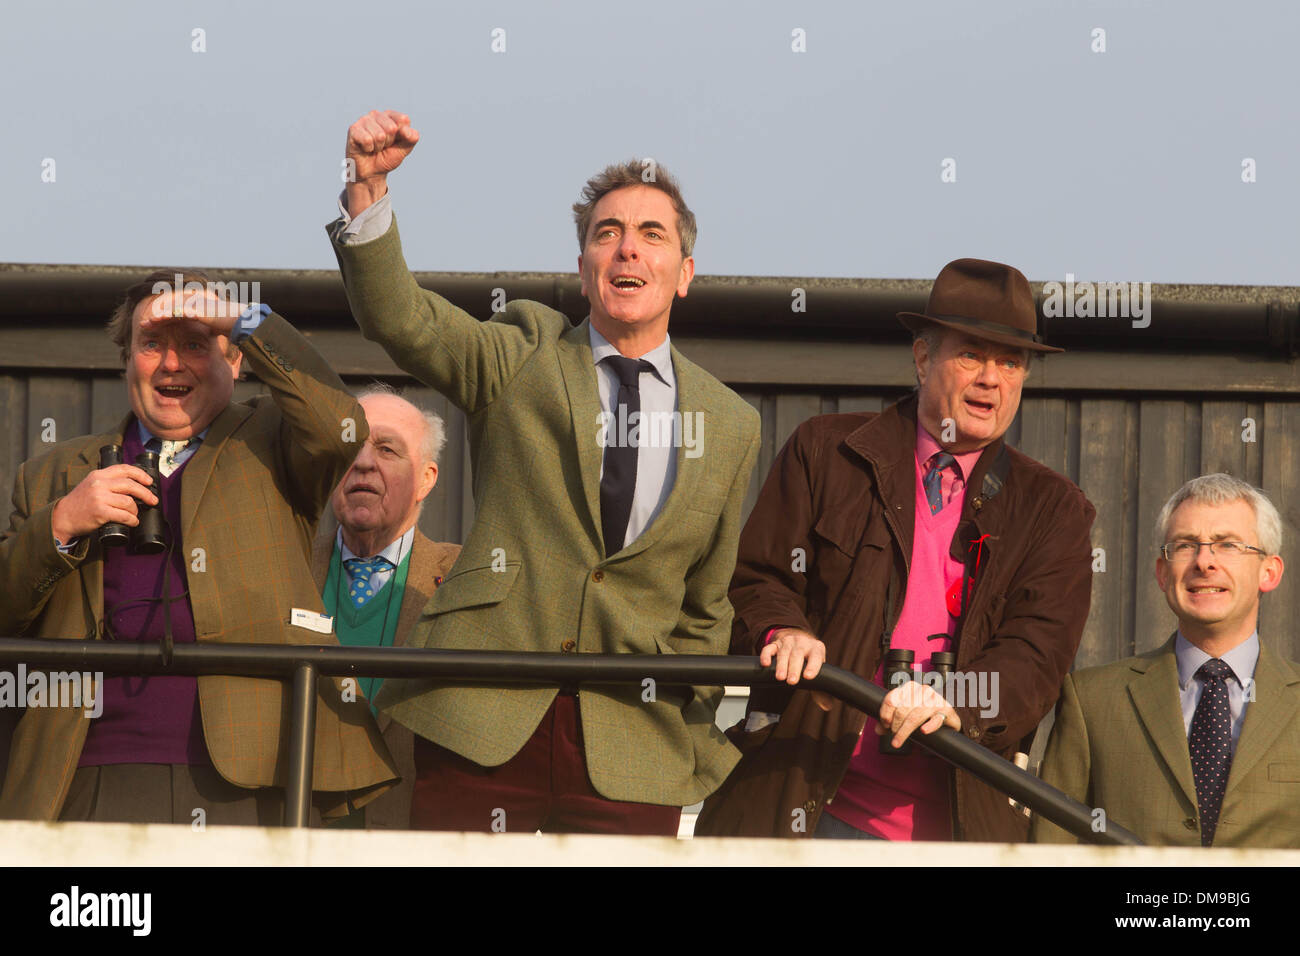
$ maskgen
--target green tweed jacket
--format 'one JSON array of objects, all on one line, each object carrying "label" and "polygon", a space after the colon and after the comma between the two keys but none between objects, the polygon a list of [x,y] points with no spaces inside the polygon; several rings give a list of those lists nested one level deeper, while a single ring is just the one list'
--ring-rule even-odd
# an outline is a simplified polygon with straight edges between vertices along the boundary
[{"label": "green tweed jacket", "polygon": [[[452,573],[431,599],[409,645],[447,649],[640,654],[726,654],[733,614],[726,592],[735,561],[742,506],[760,441],[759,416],[745,401],[673,349],[680,412],[704,420],[698,456],[678,447],[676,481],[663,511],[636,541],[610,557],[603,552],[600,514],[600,403],[586,320],[574,328],[563,315],[535,302],[516,300],[484,323],[418,286],[405,266],[395,222],[386,235],[367,244],[334,246],[354,314],[365,336],[382,344],[400,367],[441,392],[468,414],[476,519]],[[713,722],[722,688],[583,687],[580,708],[589,776],[597,792],[610,799],[680,806],[696,802],[720,786],[739,756]],[[499,766],[520,751],[558,693],[555,687],[459,686],[390,679],[380,690],[375,703],[417,733],[483,766]]]},{"label": "green tweed jacket", "polygon": [[[1201,846],[1196,791],[1180,702],[1173,637],[1159,650],[1103,666],[1086,669],[1068,676],[1041,771],[1042,779],[1087,805],[1105,810],[1106,819],[1127,827],[1150,845]],[[1249,703],[1232,763],[1213,845],[1217,847],[1300,847],[1300,668],[1261,646],[1254,682],[1255,700]],[[1030,835],[1036,842],[1073,843],[1076,838],[1048,821],[1035,816]]]},{"label": "green tweed jacket", "polygon": [[[310,546],[320,512],[368,434],[363,410],[306,340],[274,313],[239,344],[247,363],[273,393],[223,410],[186,468],[183,479],[181,543],[187,555],[187,582],[198,641],[334,645],[336,638],[290,624],[292,608],[324,611],[309,565]],[[100,446],[121,440],[132,415],[116,431],[68,440],[22,465],[16,477],[8,529],[0,533],[0,635],[75,640],[99,637],[103,615],[103,556],[93,535],[83,537],[71,555],[58,552],[50,526],[54,504],[97,467]],[[213,765],[226,780],[243,787],[283,786],[287,777],[289,692],[285,683],[276,679],[208,676],[197,678],[204,736]],[[325,813],[345,811],[347,799],[358,806],[391,787],[399,775],[364,701],[346,702],[337,679],[320,680],[312,786]],[[91,720],[78,708],[29,708],[16,730],[0,805],[0,818],[57,820],[77,766]]]}]

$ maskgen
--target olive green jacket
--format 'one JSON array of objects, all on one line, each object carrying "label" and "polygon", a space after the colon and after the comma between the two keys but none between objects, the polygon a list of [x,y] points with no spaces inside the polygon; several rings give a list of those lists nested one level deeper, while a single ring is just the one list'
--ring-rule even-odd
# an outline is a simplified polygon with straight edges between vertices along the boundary
[{"label": "olive green jacket", "polygon": [[[398,366],[445,395],[468,415],[476,519],[453,571],[435,593],[407,646],[447,649],[586,653],[726,654],[733,617],[726,592],[735,561],[742,506],[760,441],[759,416],[745,401],[672,348],[680,412],[704,423],[694,452],[679,444],[675,482],[661,514],[632,544],[608,557],[603,551],[600,510],[600,403],[586,320],[574,328],[564,315],[535,302],[518,300],[484,323],[417,285],[404,263],[395,221],[383,237],[361,245],[334,245],[353,312],[365,336],[382,344]],[[605,798],[680,806],[696,802],[719,786],[739,756],[713,722],[722,687],[668,688],[638,685],[583,687],[580,703],[588,776]],[[454,686],[427,681],[388,680],[375,703],[417,733],[483,766],[501,765],[529,740],[558,691],[554,686]]]},{"label": "olive green jacket", "polygon": [[[1179,692],[1173,637],[1159,650],[1103,666],[1086,669],[1068,676],[1040,774],[1043,780],[1105,814],[1096,816],[1099,826],[1111,820],[1129,829],[1150,845],[1200,845],[1197,798]],[[1253,683],[1254,700],[1249,702],[1231,766],[1213,845],[1217,847],[1300,847],[1300,668],[1261,646]],[[1038,842],[1075,842],[1075,837],[1037,816],[1031,827],[1031,837]]]}]

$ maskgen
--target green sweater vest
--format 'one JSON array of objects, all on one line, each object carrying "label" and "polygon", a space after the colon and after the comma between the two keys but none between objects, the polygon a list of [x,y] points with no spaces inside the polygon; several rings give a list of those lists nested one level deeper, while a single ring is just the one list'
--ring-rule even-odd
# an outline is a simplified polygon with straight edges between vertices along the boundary
[{"label": "green sweater vest", "polygon": [[[347,576],[343,569],[340,549],[336,543],[332,556],[323,595],[326,613],[335,618],[335,631],[340,644],[347,646],[392,646],[400,614],[409,567],[410,554],[403,558],[382,590],[359,609],[346,597]],[[374,695],[382,684],[383,678],[359,678],[359,688],[368,701],[373,701]],[[372,713],[377,713],[372,703]]]}]

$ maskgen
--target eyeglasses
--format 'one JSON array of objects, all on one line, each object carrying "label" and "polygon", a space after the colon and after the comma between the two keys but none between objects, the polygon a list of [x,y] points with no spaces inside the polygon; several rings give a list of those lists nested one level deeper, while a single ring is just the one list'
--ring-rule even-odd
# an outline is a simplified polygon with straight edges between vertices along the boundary
[{"label": "eyeglasses", "polygon": [[1262,555],[1268,554],[1262,549],[1237,540],[1224,540],[1212,542],[1188,541],[1173,542],[1163,545],[1160,550],[1165,559],[1171,562],[1185,563],[1191,561],[1199,552],[1201,547],[1209,548],[1211,554],[1227,559],[1238,558],[1252,552]]},{"label": "eyeglasses", "polygon": [[955,357],[957,364],[966,371],[976,371],[984,368],[990,358],[995,357],[998,370],[1005,377],[1009,378],[1018,377],[1024,374],[1026,369],[1026,362],[1022,356],[1012,354],[988,355],[981,351],[971,348],[962,348]]}]

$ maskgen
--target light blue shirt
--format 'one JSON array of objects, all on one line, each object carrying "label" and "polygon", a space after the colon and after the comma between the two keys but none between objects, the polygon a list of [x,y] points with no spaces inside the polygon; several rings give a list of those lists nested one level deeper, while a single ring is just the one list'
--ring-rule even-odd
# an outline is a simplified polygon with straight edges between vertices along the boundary
[{"label": "light blue shirt", "polygon": [[415,531],[415,524],[402,535],[393,541],[376,555],[355,555],[343,541],[341,526],[336,532],[336,548],[340,551],[343,571],[349,587],[354,583],[353,575],[346,563],[349,559],[360,557],[364,558],[383,557],[392,562],[393,568],[374,572],[369,579],[376,594],[388,583],[397,568],[411,553]]},{"label": "light blue shirt", "polygon": [[[1226,680],[1231,718],[1231,746],[1234,753],[1239,739],[1247,705],[1253,698],[1254,672],[1260,652],[1259,633],[1255,632],[1250,638],[1224,654],[1219,658],[1232,669],[1235,678]],[[1177,665],[1182,715],[1185,729],[1189,735],[1193,717],[1203,689],[1203,681],[1193,675],[1211,656],[1191,643],[1179,632],[1176,637],[1174,651]]]},{"label": "light blue shirt", "polygon": [[[672,490],[676,472],[675,432],[672,426],[673,415],[677,407],[677,390],[670,349],[670,339],[666,336],[662,344],[640,357],[654,366],[655,374],[641,373],[639,387],[642,419],[638,435],[637,475],[632,508],[623,545],[627,546],[649,527],[662,510]],[[604,430],[597,421],[591,424],[598,434],[605,433],[611,440],[617,435],[617,411],[614,407],[621,385],[613,368],[603,362],[607,356],[622,354],[591,325],[589,329],[589,338],[596,369],[601,408],[611,415]],[[603,478],[604,451],[602,447],[601,473]]]},{"label": "light blue shirt", "polygon": [[345,200],[346,190],[339,196],[338,205],[343,225],[338,234],[338,241],[343,245],[360,244],[382,237],[388,230],[392,221],[392,214],[390,198],[391,193],[387,192],[381,198],[366,209],[354,219],[348,213]]}]

